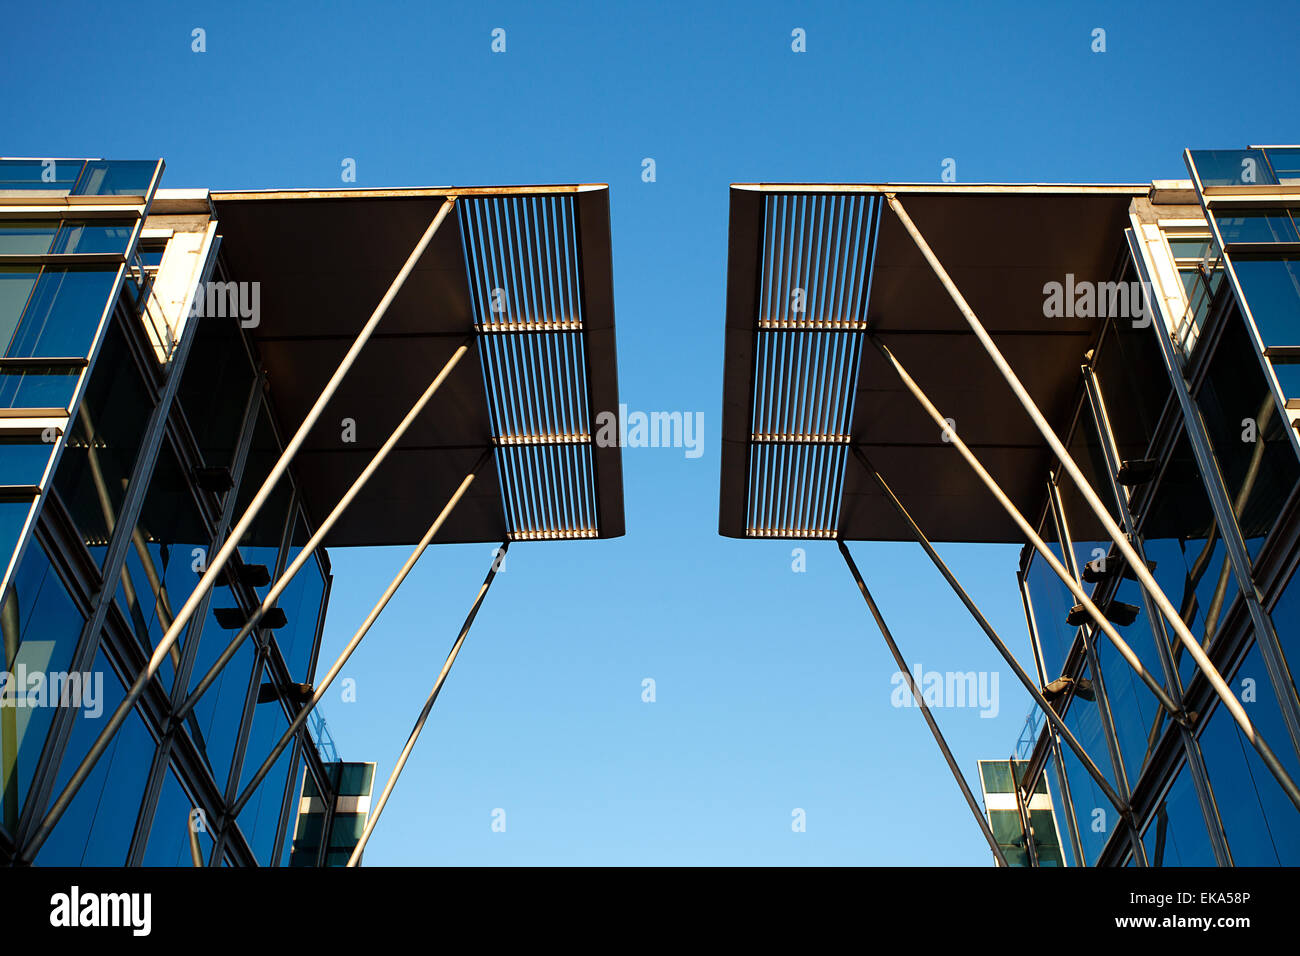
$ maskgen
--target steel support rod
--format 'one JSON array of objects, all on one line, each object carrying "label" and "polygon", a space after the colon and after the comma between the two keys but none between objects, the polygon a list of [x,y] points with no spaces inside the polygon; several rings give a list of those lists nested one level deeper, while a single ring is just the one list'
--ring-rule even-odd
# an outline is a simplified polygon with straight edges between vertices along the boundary
[{"label": "steel support rod", "polygon": [[1181,717],[1183,712],[1144,667],[1134,652],[1061,562],[1055,556],[1020,512],[924,393],[886,346],[869,333],[870,340],[892,365],[902,381],[935,422],[949,437],[951,442],[1048,564],[1053,571],[1087,610],[1097,625],[1106,635],[1129,664],[1167,710],[1176,717]]},{"label": "steel support rod", "polygon": [[258,607],[173,715],[173,722],[183,721],[236,653],[244,640],[276,602],[291,581],[308,560],[357,495],[426,406],[435,393],[468,350],[469,344],[462,344],[453,354],[404,418],[398,425],[274,585]]},{"label": "steel support rod", "polygon": [[851,447],[860,464],[867,470],[942,576],[1033,698],[1048,720],[1076,754],[1083,766],[1119,812],[1125,814],[1129,813],[1128,804],[1116,793],[1095,763],[1045,698],[1040,689],[1025,670],[936,551],[892,489],[857,445]]},{"label": "steel support rod", "polygon": [[271,751],[236,800],[232,803],[229,816],[236,818],[281,754],[304,724],[327,690],[381,614],[470,486],[491,452],[484,452],[447,502],[355,633]]},{"label": "steel support rod", "polygon": [[[1139,582],[1148,592],[1218,696],[1296,806],[1300,809],[1300,790],[1269,746],[1254,728],[1242,705],[1152,575],[1089,483],[954,283],[894,194],[886,196],[891,208],[904,226],[993,362],[1100,522]],[[1164,703],[1169,700],[1161,688],[1159,695]],[[1095,611],[1090,601],[1085,604]]]},{"label": "steel support rod", "polygon": [[194,815],[196,811],[192,809],[187,821],[187,828],[189,840],[189,844],[193,866],[199,868],[204,866],[203,858],[200,845],[194,825]]},{"label": "steel support rod", "polygon": [[30,862],[48,837],[132,708],[227,563],[317,421],[355,360],[394,300],[453,206],[455,197],[445,200],[374,311],[358,335],[242,516],[159,642],[146,667],[137,677],[95,741],[20,853],[20,859]]},{"label": "steel support rod", "polygon": [[900,673],[905,675],[909,689],[918,705],[926,722],[983,834],[994,854],[999,866],[1007,867],[1008,863],[990,828],[986,819],[958,766],[925,700],[896,644],[883,616],[866,585],[847,547],[842,540],[837,539],[837,545],[896,663]]},{"label": "steel support rod", "polygon": [[492,563],[428,697],[411,733],[379,798],[368,818],[362,834],[347,863],[347,867],[356,867],[367,843],[409,757],[454,662],[467,636],[508,549],[509,543],[508,539],[494,556]]}]

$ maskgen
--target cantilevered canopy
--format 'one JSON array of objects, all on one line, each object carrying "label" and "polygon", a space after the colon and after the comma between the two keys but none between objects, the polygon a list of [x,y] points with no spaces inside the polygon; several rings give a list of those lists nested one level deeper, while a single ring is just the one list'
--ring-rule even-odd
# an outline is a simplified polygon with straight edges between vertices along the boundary
[{"label": "cantilevered canopy", "polygon": [[[468,340],[472,348],[331,531],[329,546],[412,544],[487,448],[497,451],[436,537],[435,543],[619,536],[624,530],[620,450],[592,443],[595,415],[618,407],[608,194],[606,186],[574,186],[238,192],[212,193],[230,280],[260,283],[260,316],[251,333],[260,350],[278,423],[287,434],[297,428],[413,248],[448,196],[457,201],[295,459],[295,471],[315,522],[331,509],[457,348]],[[344,419],[355,422],[354,441],[344,441]]]},{"label": "cantilevered canopy", "polygon": [[1120,259],[1129,203],[1151,186],[985,186],[745,184],[731,188],[719,533],[725,536],[913,540],[873,480],[848,455],[849,443],[858,444],[898,491],[917,522],[934,541],[1022,541],[1023,537],[911,396],[865,335],[869,329],[907,367],[1020,509],[1031,512],[1040,504],[1052,455],[910,236],[885,205],[885,193],[896,194],[1058,434],[1067,426],[1084,358],[1102,326],[1097,318],[1045,318],[1044,285],[1051,281],[1111,282]]}]

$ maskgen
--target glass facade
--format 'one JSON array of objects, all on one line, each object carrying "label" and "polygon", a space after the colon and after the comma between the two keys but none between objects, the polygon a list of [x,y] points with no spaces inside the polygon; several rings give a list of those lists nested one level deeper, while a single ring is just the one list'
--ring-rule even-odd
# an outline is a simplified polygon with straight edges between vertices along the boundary
[{"label": "glass facade", "polygon": [[[161,171],[161,162],[0,161],[0,202],[19,202],[30,191],[60,195],[121,197],[122,217],[73,220],[64,205],[23,220],[0,219],[0,255],[38,256],[37,265],[0,265],[0,406],[56,422],[38,432],[0,428],[0,569],[5,571],[2,603],[4,693],[0,701],[0,845],[23,847],[194,590],[237,510],[248,502],[283,448],[254,347],[234,317],[190,318],[166,352],[156,349],[158,316],[144,317],[142,293],[163,259],[163,245],[151,238],[148,267],[139,266],[144,213]],[[37,865],[191,865],[189,830],[194,829],[207,865],[279,865],[287,862],[293,823],[292,790],[301,773],[330,787],[308,732],[286,751],[235,820],[225,824],[232,803],[301,705],[288,695],[289,681],[310,682],[329,583],[328,558],[313,556],[282,597],[283,624],[253,630],[183,722],[170,720],[269,590],[267,579],[296,555],[311,531],[290,472],[219,583],[183,632],[32,862]]]},{"label": "glass facade", "polygon": [[[1149,323],[1108,319],[1089,358],[1091,382],[1069,434],[1069,450],[1130,539],[1184,623],[1293,778],[1300,775],[1297,734],[1300,705],[1292,672],[1300,650],[1296,621],[1300,619],[1300,549],[1292,532],[1300,518],[1300,448],[1295,425],[1300,403],[1291,401],[1291,370],[1300,366],[1300,282],[1295,256],[1297,200],[1253,187],[1296,183],[1299,151],[1287,148],[1188,152],[1188,164],[1207,221],[1204,233],[1190,229],[1185,205],[1171,214],[1157,244],[1131,239],[1127,275],[1178,275],[1184,297],[1181,315],[1166,292],[1164,313]],[[1169,696],[1193,713],[1186,727],[1175,721],[1091,621],[1074,630],[1063,623],[1073,600],[1036,555],[1022,565],[1027,616],[1048,683],[1063,675],[1075,680],[1054,706],[1109,780],[1108,754],[1118,752],[1135,814],[1131,829],[1112,808],[1070,749],[1045,725],[1036,753],[1048,755],[1034,766],[1039,779],[1060,780],[1074,812],[1061,815],[1070,835],[1061,851],[1071,862],[1078,845],[1085,865],[1295,865],[1300,853],[1300,815],[1175,633],[1122,562],[1066,477],[1054,472],[1043,528],[1058,554],[1073,555],[1080,581]],[[1100,673],[1091,682],[1088,641]]]}]

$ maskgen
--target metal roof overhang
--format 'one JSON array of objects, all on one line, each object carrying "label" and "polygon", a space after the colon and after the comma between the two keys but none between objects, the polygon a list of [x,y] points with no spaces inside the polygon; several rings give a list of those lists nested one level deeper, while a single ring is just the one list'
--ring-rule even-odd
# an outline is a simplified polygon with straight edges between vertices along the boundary
[{"label": "metal roof overhang", "polygon": [[[591,186],[309,190],[211,193],[230,280],[260,283],[260,323],[250,331],[266,371],[271,404],[286,438],[295,431],[446,198],[458,199],[296,457],[293,468],[314,525],[321,522],[458,347],[469,339],[472,347],[327,536],[327,546],[414,544],[486,449],[497,449],[433,541],[438,543],[618,536],[624,533],[620,450],[591,443],[596,411],[618,408],[608,188]],[[344,418],[355,421],[355,442],[342,441]],[[496,288],[504,288],[499,313],[491,303]]]},{"label": "metal roof overhang", "polygon": [[[1129,204],[1150,186],[974,185],[965,186],[752,184],[731,188],[719,532],[730,537],[836,537],[857,540],[914,540],[870,475],[848,454],[849,442],[859,446],[894,489],[924,532],[936,541],[1021,542],[1019,531],[859,330],[868,328],[901,362],[1017,505],[1034,521],[1053,456],[923,256],[882,197],[895,193],[1058,435],[1065,431],[1081,384],[1080,368],[1101,327],[1097,318],[1044,318],[1044,284],[1073,274],[1077,280],[1110,281],[1121,254]],[[805,312],[796,315],[783,299],[799,281],[807,282]],[[836,375],[853,384],[837,392]]]}]

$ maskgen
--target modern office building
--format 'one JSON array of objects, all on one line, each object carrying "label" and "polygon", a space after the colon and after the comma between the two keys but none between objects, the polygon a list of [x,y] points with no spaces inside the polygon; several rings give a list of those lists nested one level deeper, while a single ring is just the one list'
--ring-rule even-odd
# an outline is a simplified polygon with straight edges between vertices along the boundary
[{"label": "modern office building", "polygon": [[[1300,707],[1293,673],[1300,664],[1300,281],[1300,148],[1187,151],[1188,179],[1116,186],[745,184],[731,190],[720,517],[723,536],[835,540],[904,674],[898,643],[923,649],[925,634],[892,634],[846,546],[847,541],[917,541],[936,565],[935,588],[951,588],[972,615],[972,639],[988,638],[1044,712],[1017,779],[1021,806],[1048,784],[1057,801],[1065,865],[1296,865],[1300,859]],[[982,614],[930,542],[1024,543],[1018,578],[1034,659],[1021,661]],[[998,862],[1008,861],[928,709],[920,708]]]},{"label": "modern office building", "polygon": [[1039,774],[1036,784],[1027,798],[1020,785],[1028,765],[1024,760],[979,760],[978,766],[983,802],[990,829],[1008,865],[1018,867],[1058,867],[1064,865],[1060,832],[1050,789],[1052,785],[1045,775]]},{"label": "modern office building", "polygon": [[[205,865],[284,865],[290,858],[300,793],[334,809],[359,795],[334,754],[322,759],[313,708],[338,670],[316,666],[325,609],[334,581],[324,546],[415,545],[410,558],[348,647],[355,648],[425,547],[432,544],[611,537],[623,532],[620,451],[591,441],[593,409],[617,407],[607,188],[599,186],[241,192],[161,189],[162,161],[0,160],[0,554],[4,696],[0,698],[0,862],[18,865],[191,865],[191,830]],[[495,559],[455,647],[459,647],[496,569]]]}]

